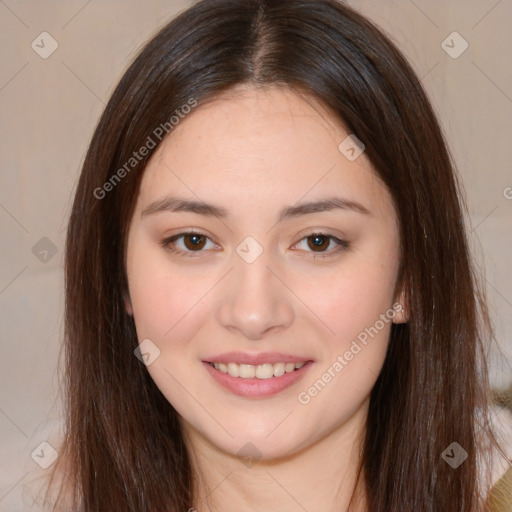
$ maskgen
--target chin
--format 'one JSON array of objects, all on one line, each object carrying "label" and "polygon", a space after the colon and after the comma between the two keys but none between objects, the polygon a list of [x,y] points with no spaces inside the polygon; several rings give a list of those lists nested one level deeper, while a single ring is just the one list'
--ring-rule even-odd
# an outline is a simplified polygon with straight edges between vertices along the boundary
[{"label": "chin", "polygon": [[312,434],[290,435],[289,429],[283,428],[281,432],[277,432],[280,427],[276,428],[278,422],[274,422],[272,425],[267,427],[264,432],[235,425],[230,426],[226,425],[227,430],[233,434],[232,438],[224,434],[211,436],[207,435],[208,441],[218,449],[224,452],[243,459],[249,457],[255,460],[269,460],[283,459],[291,456],[312,444],[315,440]]}]

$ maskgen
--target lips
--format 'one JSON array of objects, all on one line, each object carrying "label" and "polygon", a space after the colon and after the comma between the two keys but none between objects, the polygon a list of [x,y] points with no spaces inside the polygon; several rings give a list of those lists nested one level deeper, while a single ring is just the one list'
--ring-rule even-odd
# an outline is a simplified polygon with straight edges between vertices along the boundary
[{"label": "lips", "polygon": [[[214,380],[222,389],[227,390],[236,395],[248,398],[266,398],[277,394],[291,386],[303,377],[315,362],[308,357],[279,353],[264,353],[256,354],[233,352],[214,356],[202,361],[204,367]],[[270,374],[270,368],[282,368],[289,368],[288,372],[278,372],[278,376]],[[242,374],[236,375],[236,371],[224,372],[229,366],[232,371],[236,366],[238,370],[242,369]],[[290,370],[293,365],[294,369]]]}]

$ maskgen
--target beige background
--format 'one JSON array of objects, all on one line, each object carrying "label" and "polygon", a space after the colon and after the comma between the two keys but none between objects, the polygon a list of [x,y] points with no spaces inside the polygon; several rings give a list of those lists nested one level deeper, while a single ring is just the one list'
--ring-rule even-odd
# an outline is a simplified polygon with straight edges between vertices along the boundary
[{"label": "beige background", "polygon": [[[57,387],[58,383],[57,362],[61,343],[63,303],[62,269],[65,228],[77,177],[91,134],[110,93],[140,45],[179,10],[191,4],[185,0],[121,1],[40,1],[0,0],[0,135],[1,184],[0,191],[0,231],[1,235],[0,296],[1,355],[0,365],[0,511],[37,510],[37,506],[21,506],[21,492],[32,463],[30,453],[49,436],[50,419],[58,417]],[[468,223],[477,257],[486,268],[486,282],[499,340],[512,362],[512,279],[510,269],[512,246],[512,69],[510,58],[512,46],[512,3],[508,0],[355,0],[348,2],[377,22],[408,56],[421,78],[439,115],[464,182],[471,213]],[[446,53],[441,44],[455,30],[470,44],[466,51],[456,59]],[[58,42],[58,49],[45,60],[30,47],[45,30]],[[493,365],[493,383],[503,387],[511,382],[510,369],[495,359]],[[452,52],[461,49],[462,39],[447,39]],[[34,248],[41,250],[54,246],[56,253],[38,253]]]}]

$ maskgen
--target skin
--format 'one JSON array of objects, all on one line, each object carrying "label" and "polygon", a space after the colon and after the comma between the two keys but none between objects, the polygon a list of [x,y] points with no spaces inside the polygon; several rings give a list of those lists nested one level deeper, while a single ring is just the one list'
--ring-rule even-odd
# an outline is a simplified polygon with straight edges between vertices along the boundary
[{"label": "skin", "polygon": [[[341,123],[313,99],[276,85],[264,90],[244,85],[194,110],[173,130],[156,151],[146,168],[128,235],[126,261],[129,289],[125,308],[134,318],[139,340],[150,339],[161,353],[147,368],[155,383],[180,415],[186,443],[199,479],[195,490],[197,510],[233,511],[248,510],[315,511],[346,511],[356,482],[357,448],[364,432],[370,394],[384,361],[392,322],[406,322],[406,308],[385,324],[330,382],[306,404],[298,402],[298,394],[307,390],[349,348],[356,337],[399,301],[404,306],[403,296],[394,294],[399,264],[399,228],[390,195],[364,154],[350,162],[337,147],[349,135]],[[271,397],[254,399],[237,396],[217,385],[200,361],[227,351],[261,352],[278,351],[302,356],[315,363],[299,382]],[[163,212],[141,215],[150,204],[170,194],[223,206],[230,214],[225,219],[188,212]],[[278,222],[277,213],[284,207],[335,195],[362,203],[372,214],[336,209],[294,217]],[[193,256],[173,253],[159,243],[166,238],[191,231],[192,227],[204,235],[201,252],[191,250],[190,239],[179,238],[173,246]],[[249,235],[261,245],[263,253],[250,265],[240,257],[235,248]],[[337,250],[336,242],[327,240],[317,253],[309,235],[320,232],[351,242],[348,249]],[[246,464],[237,454],[248,441],[255,446],[253,465]],[[362,500],[356,510],[365,510],[360,484],[356,489]]]}]

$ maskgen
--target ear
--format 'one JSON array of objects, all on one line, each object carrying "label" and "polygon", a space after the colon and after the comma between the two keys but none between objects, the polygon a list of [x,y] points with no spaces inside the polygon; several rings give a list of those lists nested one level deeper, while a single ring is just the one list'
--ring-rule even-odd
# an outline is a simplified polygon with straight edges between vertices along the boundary
[{"label": "ear", "polygon": [[399,296],[397,300],[393,303],[393,311],[395,312],[392,322],[398,324],[403,323],[407,323],[409,316],[409,310],[404,290],[402,291]]},{"label": "ear", "polygon": [[129,314],[127,315],[133,316],[133,311],[131,301],[128,294],[126,293],[124,293],[124,301],[126,312]]}]

